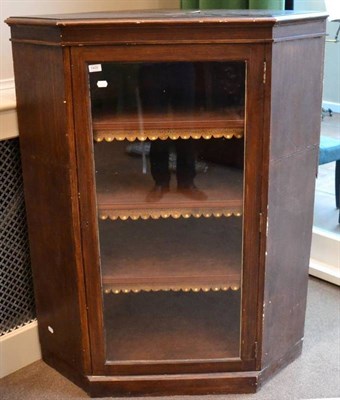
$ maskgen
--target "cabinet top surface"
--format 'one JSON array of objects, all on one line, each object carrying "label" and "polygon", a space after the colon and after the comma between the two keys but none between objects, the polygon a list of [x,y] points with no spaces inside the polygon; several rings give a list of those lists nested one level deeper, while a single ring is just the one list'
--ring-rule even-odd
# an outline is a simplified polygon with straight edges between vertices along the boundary
[{"label": "cabinet top surface", "polygon": [[221,23],[270,24],[320,18],[325,19],[328,13],[320,12],[283,11],[257,10],[160,10],[151,10],[143,11],[139,11],[103,12],[77,13],[71,14],[57,14],[34,16],[26,16],[10,17],[5,21],[10,25],[46,25],[61,26],[84,25],[121,24],[127,24],[131,23],[146,24],[164,23],[168,24],[185,23],[207,23]]}]

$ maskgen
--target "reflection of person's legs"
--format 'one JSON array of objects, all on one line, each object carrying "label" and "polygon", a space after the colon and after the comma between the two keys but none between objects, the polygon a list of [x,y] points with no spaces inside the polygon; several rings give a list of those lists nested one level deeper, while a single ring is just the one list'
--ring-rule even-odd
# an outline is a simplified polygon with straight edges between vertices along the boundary
[{"label": "reflection of person's legs", "polygon": [[183,62],[170,64],[167,68],[167,78],[169,93],[169,100],[172,109],[176,112],[185,113],[188,115],[192,113],[194,109],[195,97],[195,71],[193,63]]},{"label": "reflection of person's legs", "polygon": [[187,188],[192,187],[194,183],[195,171],[195,161],[194,144],[192,139],[184,140],[179,139],[175,142],[176,148],[177,158],[176,173],[178,188]]},{"label": "reflection of person's legs", "polygon": [[[163,72],[163,64],[157,63],[147,63],[142,65],[139,72],[139,76],[141,100],[141,106],[142,112],[156,114],[161,118],[162,114],[167,112],[168,106],[167,89],[167,82]],[[146,201],[152,202],[160,200],[165,192],[169,191],[170,176],[169,165],[169,146],[167,142],[159,139],[151,142],[150,152],[149,156],[151,173],[155,183],[154,188],[147,194]]]},{"label": "reflection of person's legs", "polygon": [[169,163],[169,144],[167,141],[157,140],[152,142],[151,143],[150,152],[149,156],[150,160],[151,173],[154,180],[155,184],[154,188],[147,194],[146,201],[151,202],[159,201],[165,193],[169,191],[170,178]]},{"label": "reflection of person's legs", "polygon": [[163,92],[165,85],[161,67],[161,64],[155,63],[146,63],[141,65],[139,72],[139,86],[141,101],[141,109],[142,113],[160,113],[165,112],[166,108],[166,99]]},{"label": "reflection of person's legs", "polygon": [[195,165],[195,156],[194,139],[188,139],[186,140],[180,140],[176,141],[177,163],[176,171],[178,191],[193,200],[197,200],[202,201],[208,199],[205,193],[197,188],[194,183],[194,179],[196,174]]},{"label": "reflection of person's legs", "polygon": [[150,160],[151,173],[156,185],[164,188],[168,188],[170,182],[169,159],[169,145],[168,141],[157,140],[152,142],[151,141],[150,156],[149,154]]}]

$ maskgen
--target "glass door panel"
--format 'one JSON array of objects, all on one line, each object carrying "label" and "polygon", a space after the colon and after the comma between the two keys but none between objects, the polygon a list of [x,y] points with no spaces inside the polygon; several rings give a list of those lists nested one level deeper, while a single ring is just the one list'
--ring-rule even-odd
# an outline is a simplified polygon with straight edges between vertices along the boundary
[{"label": "glass door panel", "polygon": [[107,361],[206,359],[236,358],[240,356],[242,272],[245,88],[246,63],[241,62],[167,62],[163,63],[103,63],[99,71],[89,73],[92,113],[103,302],[104,335]]}]

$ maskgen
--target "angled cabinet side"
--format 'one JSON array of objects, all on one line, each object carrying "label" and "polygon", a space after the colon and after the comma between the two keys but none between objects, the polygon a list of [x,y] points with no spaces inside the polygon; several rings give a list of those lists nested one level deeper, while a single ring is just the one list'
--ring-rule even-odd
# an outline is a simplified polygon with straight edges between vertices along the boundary
[{"label": "angled cabinet side", "polygon": [[[268,100],[268,119],[269,141],[267,157],[268,163],[268,208],[266,232],[266,251],[264,276],[263,321],[262,374],[264,379],[287,364],[301,353],[303,340],[308,278],[308,272],[313,216],[314,193],[317,164],[321,117],[320,112],[322,86],[325,21],[319,21],[301,26],[299,34],[295,40],[287,39],[278,40],[266,49],[269,62],[267,85],[271,88]],[[291,35],[292,27],[280,28],[273,32],[284,37]]]},{"label": "angled cabinet side", "polygon": [[69,50],[58,47],[41,46],[23,43],[13,43],[13,55],[14,59],[20,141],[24,180],[24,186],[36,304],[39,323],[39,336],[44,360],[78,380],[89,367],[83,275],[78,204],[78,196],[73,123],[73,105],[70,81]]}]

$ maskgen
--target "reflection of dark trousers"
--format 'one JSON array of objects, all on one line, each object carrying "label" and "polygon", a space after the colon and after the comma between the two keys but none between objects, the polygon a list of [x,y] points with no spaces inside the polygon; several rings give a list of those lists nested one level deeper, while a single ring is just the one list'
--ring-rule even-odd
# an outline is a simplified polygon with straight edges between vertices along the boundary
[{"label": "reflection of dark trousers", "polygon": [[152,113],[167,114],[169,111],[190,113],[193,111],[195,99],[195,72],[193,64],[185,62],[181,63],[175,62],[171,63],[146,63],[141,66],[139,73],[139,84],[141,99],[142,112]]},{"label": "reflection of dark trousers", "polygon": [[[181,62],[167,63],[151,63],[143,64],[140,70],[140,83],[141,103],[143,112],[159,114],[161,120],[162,114],[166,115],[173,112],[191,114],[194,108],[195,94],[195,72],[193,63]],[[157,140],[151,142],[150,156],[151,172],[156,185],[164,186],[168,186],[170,181],[169,160],[169,156],[170,148],[175,148],[177,157],[176,168],[177,183],[179,187],[187,187],[193,184],[193,180],[195,176],[195,159],[193,143],[191,139],[185,140],[172,140]]]},{"label": "reflection of dark trousers", "polygon": [[150,157],[151,173],[156,185],[164,186],[168,186],[170,182],[169,157],[169,152],[172,145],[175,147],[177,156],[176,163],[176,170],[177,184],[179,188],[184,188],[192,186],[195,175],[195,159],[194,148],[192,139],[183,140],[179,139],[180,140],[158,140],[151,142]]}]

